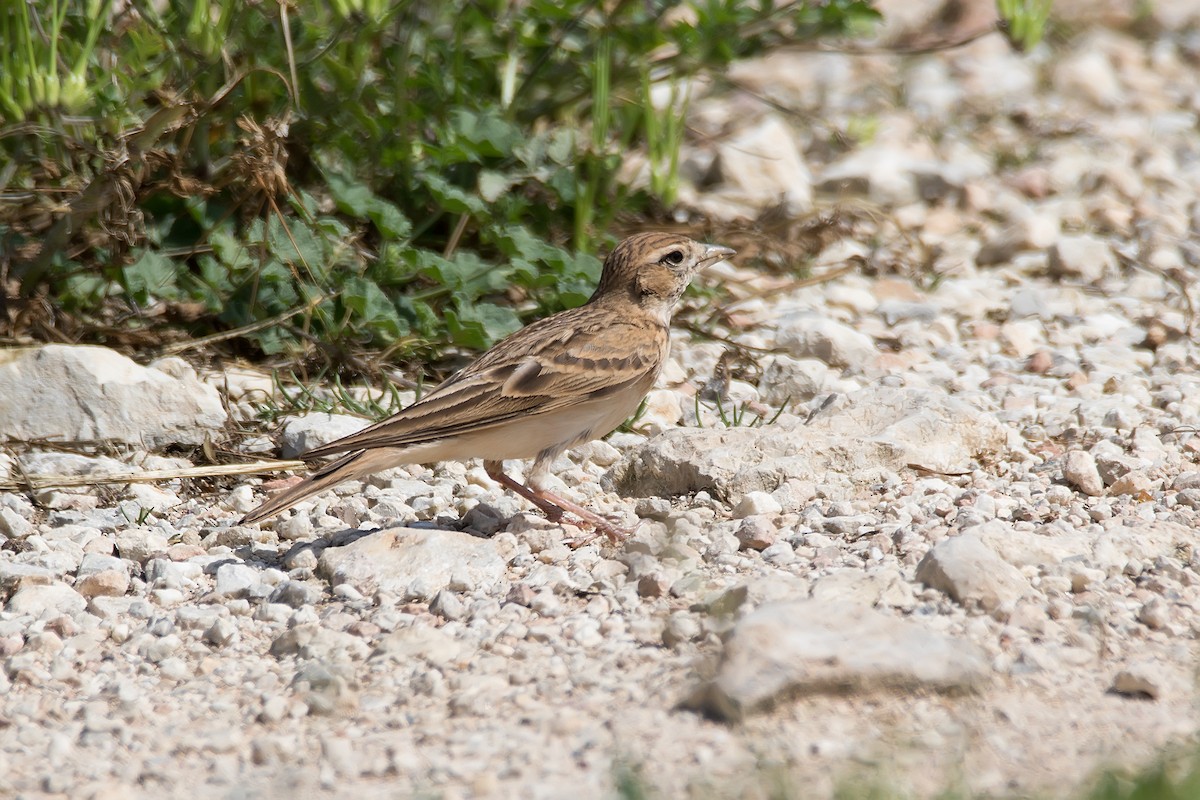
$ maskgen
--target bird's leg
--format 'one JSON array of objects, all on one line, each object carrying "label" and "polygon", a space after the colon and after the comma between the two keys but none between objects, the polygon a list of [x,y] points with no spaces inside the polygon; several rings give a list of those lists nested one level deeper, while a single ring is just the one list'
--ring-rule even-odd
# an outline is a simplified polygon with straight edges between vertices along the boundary
[{"label": "bird's leg", "polygon": [[536,488],[526,484],[521,484],[504,473],[502,462],[496,461],[488,461],[483,465],[489,477],[528,500],[544,512],[551,521],[556,522],[560,520],[564,511],[569,512],[593,527],[598,532],[608,537],[613,543],[617,543],[630,536],[632,532],[595,513],[580,505],[547,490]]},{"label": "bird's leg", "polygon": [[612,543],[617,544],[632,535],[632,531],[615,524],[611,521],[583,507],[547,490],[532,489],[540,497],[561,509],[569,512],[589,524],[598,532],[607,536]]},{"label": "bird's leg", "polygon": [[553,523],[561,519],[564,509],[556,504],[537,495],[535,491],[511,478],[503,470],[503,464],[499,461],[484,461],[484,467],[488,476],[506,488],[513,491],[538,507]]}]

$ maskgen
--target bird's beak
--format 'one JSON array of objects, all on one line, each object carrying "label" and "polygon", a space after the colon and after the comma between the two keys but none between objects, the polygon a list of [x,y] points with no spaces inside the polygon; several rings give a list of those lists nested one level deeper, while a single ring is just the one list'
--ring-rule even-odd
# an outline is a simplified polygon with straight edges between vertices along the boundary
[{"label": "bird's beak", "polygon": [[702,270],[728,258],[736,254],[735,250],[731,248],[719,245],[707,244],[705,250],[703,257],[698,262],[697,269]]}]

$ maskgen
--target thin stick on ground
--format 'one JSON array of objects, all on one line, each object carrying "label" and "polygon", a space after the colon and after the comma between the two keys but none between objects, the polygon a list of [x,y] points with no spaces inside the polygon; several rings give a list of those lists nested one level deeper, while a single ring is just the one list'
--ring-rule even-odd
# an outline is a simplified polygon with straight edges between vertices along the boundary
[{"label": "thin stick on ground", "polygon": [[307,468],[306,463],[299,460],[253,462],[242,464],[218,465],[177,469],[115,472],[96,475],[66,475],[48,474],[0,479],[0,491],[38,490],[48,488],[62,488],[127,483],[145,483],[184,478],[196,478],[254,474]]}]

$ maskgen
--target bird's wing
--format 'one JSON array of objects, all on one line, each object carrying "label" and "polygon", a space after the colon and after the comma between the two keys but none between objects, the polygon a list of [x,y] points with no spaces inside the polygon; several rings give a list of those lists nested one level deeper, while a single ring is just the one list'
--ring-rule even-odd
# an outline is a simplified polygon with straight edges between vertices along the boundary
[{"label": "bird's wing", "polygon": [[647,392],[655,379],[665,351],[667,330],[649,330],[628,321],[604,326],[591,323],[590,315],[564,312],[527,327],[502,342],[408,408],[361,431],[307,452],[304,458],[316,458],[366,448],[411,446],[484,430],[521,417],[549,413],[588,400],[600,398],[643,383]]}]

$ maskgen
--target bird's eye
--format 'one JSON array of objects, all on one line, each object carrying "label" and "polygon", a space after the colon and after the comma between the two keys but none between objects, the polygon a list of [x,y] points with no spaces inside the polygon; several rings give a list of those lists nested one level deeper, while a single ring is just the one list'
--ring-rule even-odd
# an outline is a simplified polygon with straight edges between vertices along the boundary
[{"label": "bird's eye", "polygon": [[661,260],[676,265],[682,262],[684,257],[681,251],[676,250],[668,253]]}]

